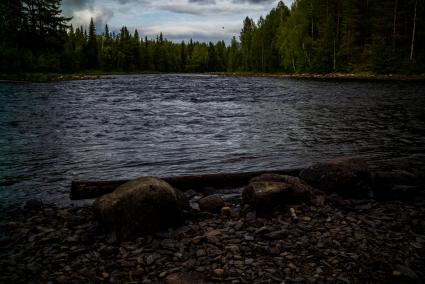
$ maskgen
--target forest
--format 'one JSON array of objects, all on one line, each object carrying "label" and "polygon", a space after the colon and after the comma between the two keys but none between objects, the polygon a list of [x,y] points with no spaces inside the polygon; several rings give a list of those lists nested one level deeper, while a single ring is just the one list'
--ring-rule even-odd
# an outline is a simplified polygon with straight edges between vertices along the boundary
[{"label": "forest", "polygon": [[423,74],[425,70],[425,9],[424,0],[296,0],[289,9],[282,1],[266,15],[256,21],[248,17],[243,20],[243,27],[238,38],[233,37],[228,45],[224,40],[215,43],[195,42],[191,40],[178,43],[167,40],[162,33],[154,38],[141,37],[142,31],[129,31],[127,27],[111,32],[107,24],[102,31],[97,31],[92,18],[87,28],[69,25],[71,19],[62,16],[60,0],[0,0],[0,74],[14,74],[38,72],[71,73],[92,71],[115,72],[228,72],[287,73],[330,73],[334,72],[351,73],[398,74]]}]

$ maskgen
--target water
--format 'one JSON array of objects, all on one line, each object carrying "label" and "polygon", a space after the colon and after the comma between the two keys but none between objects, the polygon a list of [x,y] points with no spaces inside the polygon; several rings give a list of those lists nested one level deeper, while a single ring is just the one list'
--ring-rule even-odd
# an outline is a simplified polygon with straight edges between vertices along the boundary
[{"label": "water", "polygon": [[164,176],[290,168],[302,166],[313,162],[340,156],[356,156],[366,158],[373,167],[421,167],[425,160],[425,95],[423,83],[381,82],[349,82],[262,78],[240,78],[186,75],[147,75],[143,76],[116,76],[110,79],[45,83],[0,84],[0,203],[20,201],[29,197],[40,197],[48,202],[67,203],[71,180],[104,180],[130,178],[146,175]]}]

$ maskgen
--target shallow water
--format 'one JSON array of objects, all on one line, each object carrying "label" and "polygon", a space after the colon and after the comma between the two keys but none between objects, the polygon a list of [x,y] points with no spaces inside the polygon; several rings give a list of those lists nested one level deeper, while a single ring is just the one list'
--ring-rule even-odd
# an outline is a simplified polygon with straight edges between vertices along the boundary
[{"label": "shallow water", "polygon": [[12,202],[31,197],[40,197],[48,202],[67,203],[71,180],[102,180],[132,178],[145,175],[163,176],[289,168],[302,166],[313,162],[340,156],[356,156],[366,158],[373,167],[422,167],[425,162],[425,84],[417,82],[395,82],[335,81],[183,75],[144,75],[140,76],[116,76],[108,79],[46,83],[0,84],[0,203]]}]

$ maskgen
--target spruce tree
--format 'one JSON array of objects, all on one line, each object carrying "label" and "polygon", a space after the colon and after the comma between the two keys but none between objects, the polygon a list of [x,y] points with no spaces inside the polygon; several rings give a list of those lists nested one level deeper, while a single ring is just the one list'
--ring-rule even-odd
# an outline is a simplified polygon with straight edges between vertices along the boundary
[{"label": "spruce tree", "polygon": [[89,27],[88,40],[86,48],[86,67],[89,69],[94,69],[98,68],[98,46],[97,41],[96,30],[93,19],[92,17],[90,23]]}]

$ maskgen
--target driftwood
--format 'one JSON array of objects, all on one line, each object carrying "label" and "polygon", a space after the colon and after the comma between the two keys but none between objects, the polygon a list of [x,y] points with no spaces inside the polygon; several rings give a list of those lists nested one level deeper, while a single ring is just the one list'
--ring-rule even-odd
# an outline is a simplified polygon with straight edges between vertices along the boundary
[{"label": "driftwood", "polygon": [[[296,176],[300,173],[300,169],[287,169],[285,170],[259,171],[253,172],[234,173],[212,174],[203,175],[185,176],[166,177],[162,178],[174,187],[184,191],[187,190],[192,189],[196,191],[201,191],[207,188],[217,189],[234,188],[240,187],[248,184],[249,180],[257,176],[267,173],[272,173]],[[96,198],[111,192],[115,190],[119,186],[129,181],[130,180],[117,180],[115,181],[73,181],[71,188],[71,199],[76,200]]]}]

